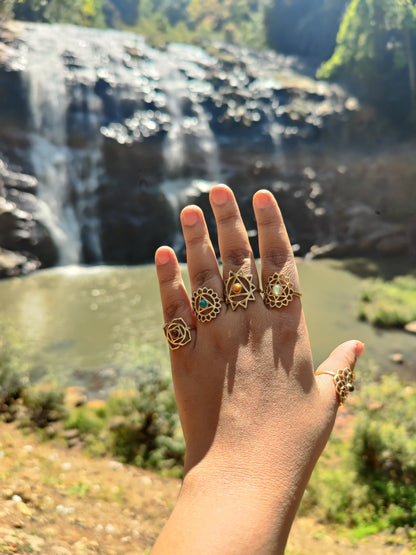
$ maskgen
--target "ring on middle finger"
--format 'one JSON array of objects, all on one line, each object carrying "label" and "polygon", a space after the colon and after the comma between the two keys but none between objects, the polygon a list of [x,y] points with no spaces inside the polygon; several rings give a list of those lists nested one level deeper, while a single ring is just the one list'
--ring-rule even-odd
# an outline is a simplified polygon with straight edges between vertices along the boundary
[{"label": "ring on middle finger", "polygon": [[225,297],[226,303],[230,305],[233,311],[234,311],[240,306],[246,309],[249,301],[255,301],[254,293],[257,289],[253,281],[253,276],[249,274],[245,274],[241,268],[236,272],[230,271],[229,276],[225,282]]}]

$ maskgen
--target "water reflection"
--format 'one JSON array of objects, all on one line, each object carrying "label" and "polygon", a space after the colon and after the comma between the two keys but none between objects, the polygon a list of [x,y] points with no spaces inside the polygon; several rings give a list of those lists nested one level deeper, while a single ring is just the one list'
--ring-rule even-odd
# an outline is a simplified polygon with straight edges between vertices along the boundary
[{"label": "water reflection", "polygon": [[[36,376],[53,377],[64,383],[83,383],[95,389],[133,379],[136,374],[151,369],[160,372],[169,372],[169,357],[161,329],[163,319],[159,301],[159,293],[154,266],[128,267],[108,267],[104,266],[89,268],[72,266],[37,273],[25,278],[0,281],[0,301],[3,317],[15,327],[20,338],[28,344],[32,365],[36,367]],[[336,267],[330,261],[316,261],[309,263],[301,261],[298,265],[303,295],[302,301],[308,323],[314,358],[316,365],[327,356],[334,346],[343,340],[357,338],[366,343],[366,358],[375,360],[383,371],[397,371],[404,377],[416,378],[414,353],[415,337],[400,331],[378,330],[356,319],[361,279],[349,272]],[[403,352],[405,363],[399,366],[392,363],[388,357],[395,352]]]}]

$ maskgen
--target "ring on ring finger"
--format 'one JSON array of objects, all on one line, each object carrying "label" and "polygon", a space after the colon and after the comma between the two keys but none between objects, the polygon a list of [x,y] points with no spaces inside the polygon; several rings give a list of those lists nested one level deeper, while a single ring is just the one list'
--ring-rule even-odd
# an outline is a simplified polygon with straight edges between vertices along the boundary
[{"label": "ring on ring finger", "polygon": [[263,300],[267,307],[274,308],[280,308],[287,305],[292,301],[294,296],[302,297],[302,294],[294,289],[294,285],[290,281],[289,277],[281,273],[275,273],[269,277],[263,292]]}]

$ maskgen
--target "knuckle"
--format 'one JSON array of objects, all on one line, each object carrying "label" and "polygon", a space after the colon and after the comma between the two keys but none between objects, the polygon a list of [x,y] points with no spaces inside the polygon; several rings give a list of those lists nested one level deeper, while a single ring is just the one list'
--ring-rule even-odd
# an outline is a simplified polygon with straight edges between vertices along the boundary
[{"label": "knuckle", "polygon": [[234,249],[228,252],[225,257],[225,261],[224,259],[222,263],[226,263],[231,266],[244,266],[252,263],[252,253],[247,249],[243,248],[241,249]]},{"label": "knuckle", "polygon": [[282,268],[287,264],[288,258],[288,252],[281,248],[276,247],[274,248],[270,248],[263,254],[262,259],[270,264],[270,265]]},{"label": "knuckle", "polygon": [[218,214],[216,217],[216,221],[218,226],[228,226],[231,224],[234,226],[236,223],[240,221],[240,219],[239,214],[233,211],[234,212],[230,212],[222,214]]},{"label": "knuckle", "polygon": [[186,304],[182,301],[170,301],[165,308],[165,314],[166,318],[168,321],[180,316],[185,313],[186,308]]},{"label": "knuckle", "polygon": [[202,243],[206,242],[206,234],[204,233],[195,233],[197,234],[187,236],[186,239],[187,248],[190,249],[194,247],[200,247]]},{"label": "knuckle", "polygon": [[207,269],[197,272],[194,276],[194,281],[196,288],[200,287],[204,285],[215,277],[216,277],[217,273],[211,269]]}]

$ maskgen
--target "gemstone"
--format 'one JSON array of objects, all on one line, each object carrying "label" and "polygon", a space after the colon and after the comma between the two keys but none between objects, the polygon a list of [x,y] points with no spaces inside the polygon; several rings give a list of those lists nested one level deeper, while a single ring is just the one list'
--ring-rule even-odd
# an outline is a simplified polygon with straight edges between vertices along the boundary
[{"label": "gemstone", "polygon": [[282,286],[280,285],[276,285],[272,286],[272,293],[277,296],[281,294],[282,290]]},{"label": "gemstone", "polygon": [[179,331],[177,329],[173,329],[172,331],[171,329],[171,335],[174,339],[175,338],[179,337]]},{"label": "gemstone", "polygon": [[238,283],[235,283],[232,287],[232,291],[235,293],[240,293],[242,288],[242,285]]},{"label": "gemstone", "polygon": [[205,299],[201,299],[199,303],[200,308],[207,308],[208,304],[208,301]]}]

